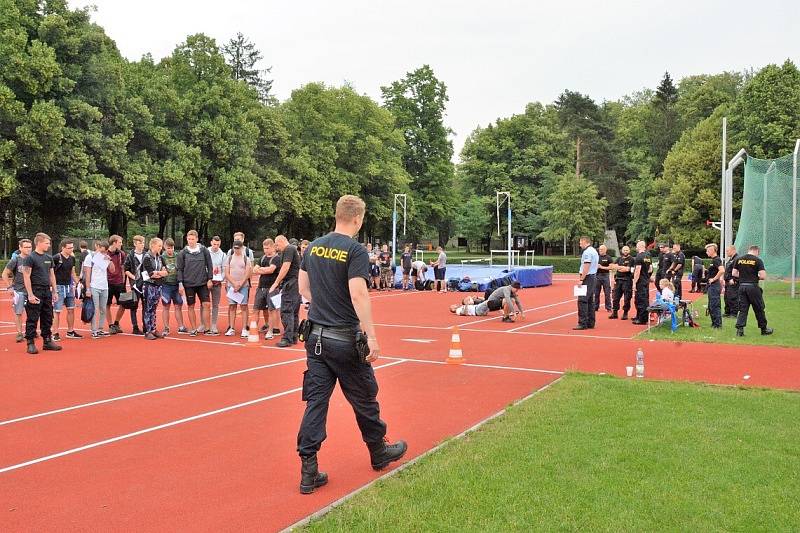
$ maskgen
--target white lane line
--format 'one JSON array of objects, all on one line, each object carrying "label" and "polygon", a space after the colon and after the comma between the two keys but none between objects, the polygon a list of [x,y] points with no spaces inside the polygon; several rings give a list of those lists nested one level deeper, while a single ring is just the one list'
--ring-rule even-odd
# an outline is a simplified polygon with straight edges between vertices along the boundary
[{"label": "white lane line", "polygon": [[198,379],[171,385],[143,391],[85,403],[39,413],[8,420],[0,421],[0,426],[2,426],[42,417],[71,411],[89,407],[142,396],[216,380],[259,370],[305,361],[305,357],[253,367]]},{"label": "white lane line", "polygon": [[[536,332],[485,329],[459,328],[463,332],[470,332],[492,334],[505,334],[561,337],[578,338],[589,338],[615,340],[630,340],[636,337],[609,336],[568,333]],[[398,324],[389,324],[375,323],[376,326],[395,328],[420,329],[428,330],[447,331],[451,330],[452,326],[441,327],[433,326],[402,325]]]},{"label": "white lane line", "polygon": [[567,313],[554,317],[549,318],[514,328],[507,331],[509,332],[514,332],[530,327],[542,324],[549,322],[569,316],[578,314],[576,310],[571,312]]},{"label": "white lane line", "polygon": [[[197,420],[267,401],[301,391],[303,387],[298,387],[233,405],[166,423],[89,444],[5,467],[0,468],[0,474],[69,455],[116,442]],[[375,370],[401,364],[406,360],[399,360],[384,365],[376,366]]]},{"label": "white lane line", "polygon": [[401,341],[426,344],[436,342],[435,339],[426,339],[406,338],[402,338]]},{"label": "white lane line", "polygon": [[[575,302],[575,297],[570,299],[558,302],[527,309],[524,311],[527,313],[538,310],[550,308],[555,306],[562,305],[566,303]],[[469,326],[483,322],[494,320],[501,318],[501,315],[498,315],[484,319],[467,322],[457,325],[461,327]]]},{"label": "white lane line", "polygon": [[[502,365],[475,364],[473,363],[462,363],[459,365],[450,365],[453,366],[457,366],[494,369],[519,371],[537,373],[541,373],[559,375],[563,375],[564,371],[560,371],[521,367],[514,367]],[[446,361],[427,360],[423,359],[406,358],[402,358],[402,361],[418,363],[442,365],[449,365]],[[394,359],[401,360],[401,358],[387,356],[383,356],[384,359]]]}]

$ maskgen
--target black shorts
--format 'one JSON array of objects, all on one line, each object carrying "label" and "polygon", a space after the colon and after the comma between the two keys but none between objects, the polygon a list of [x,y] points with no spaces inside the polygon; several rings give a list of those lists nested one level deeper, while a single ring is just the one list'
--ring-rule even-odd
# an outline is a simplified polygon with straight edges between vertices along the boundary
[{"label": "black shorts", "polygon": [[210,302],[210,293],[207,285],[200,285],[202,286],[190,287],[184,286],[185,295],[186,301],[189,306],[194,305],[197,296],[200,299],[201,303]]},{"label": "black shorts", "polygon": [[254,310],[267,310],[272,311],[277,309],[274,304],[273,300],[269,296],[269,288],[257,288],[255,297],[254,302]]},{"label": "black shorts", "polygon": [[111,305],[114,298],[118,304],[120,295],[126,292],[126,288],[125,284],[109,284],[109,291],[107,303],[109,305]]},{"label": "black shorts", "polygon": [[434,267],[434,279],[437,280],[444,280],[445,278],[446,267],[444,268]]},{"label": "black shorts", "polygon": [[501,309],[502,307],[502,301],[488,300],[486,303],[489,310],[490,311],[496,311]]}]

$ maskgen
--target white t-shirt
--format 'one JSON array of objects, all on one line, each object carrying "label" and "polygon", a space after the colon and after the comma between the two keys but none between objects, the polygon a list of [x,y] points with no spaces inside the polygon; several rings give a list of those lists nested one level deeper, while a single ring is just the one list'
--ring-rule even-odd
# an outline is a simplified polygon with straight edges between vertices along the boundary
[{"label": "white t-shirt", "polygon": [[427,270],[427,265],[423,262],[425,261],[421,261],[417,260],[419,261],[413,261],[412,264],[412,269],[416,270],[418,273],[423,270]]},{"label": "white t-shirt", "polygon": [[674,292],[670,289],[668,287],[664,287],[661,292],[662,300],[663,301],[667,303],[673,303],[674,299]]},{"label": "white t-shirt", "polygon": [[84,263],[84,267],[91,267],[91,274],[90,287],[102,290],[108,290],[108,283],[107,270],[110,263],[99,251],[88,255]]},{"label": "white t-shirt", "polygon": [[468,305],[462,305],[456,309],[456,314],[460,316],[476,316],[476,305],[470,304]]}]

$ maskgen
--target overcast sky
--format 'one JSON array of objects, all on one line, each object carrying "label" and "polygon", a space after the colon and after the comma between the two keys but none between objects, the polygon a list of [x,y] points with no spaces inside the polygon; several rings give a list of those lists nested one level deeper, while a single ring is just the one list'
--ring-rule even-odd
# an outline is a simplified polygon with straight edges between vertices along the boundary
[{"label": "overcast sky", "polygon": [[273,89],[280,101],[287,98],[292,90],[314,80],[337,86],[347,82],[380,102],[380,87],[427,63],[448,87],[447,125],[455,131],[454,144],[457,155],[473,128],[522,111],[529,101],[551,102],[565,89],[580,91],[599,101],[616,99],[644,87],[655,87],[666,70],[677,80],[686,75],[756,68],[790,59],[800,66],[800,0],[722,1],[692,0],[608,1],[473,1],[407,0],[394,2],[343,0],[336,1],[152,0],[71,0],[71,6],[97,5],[94,18],[116,42],[123,55],[134,61],[149,51],[156,60],[168,55],[188,34],[204,32],[222,43],[240,31],[257,44],[264,56],[264,67],[272,66]]}]

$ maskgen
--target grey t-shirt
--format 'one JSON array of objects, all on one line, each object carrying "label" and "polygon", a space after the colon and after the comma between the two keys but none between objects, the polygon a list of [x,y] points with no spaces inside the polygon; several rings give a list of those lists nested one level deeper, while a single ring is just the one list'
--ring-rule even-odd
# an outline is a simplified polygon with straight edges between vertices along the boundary
[{"label": "grey t-shirt", "polygon": [[513,293],[511,285],[507,285],[494,290],[486,301],[499,302],[506,300],[510,310],[513,310],[515,304],[519,312],[524,312],[520,301],[517,295]]},{"label": "grey t-shirt", "polygon": [[22,271],[20,261],[21,256],[17,255],[9,261],[6,267],[12,272],[14,276],[13,281],[12,287],[14,291],[19,292],[25,292],[24,279]]},{"label": "grey t-shirt", "polygon": [[442,269],[446,268],[447,264],[447,257],[444,251],[443,251],[439,253],[437,261],[439,270],[440,269]]}]

